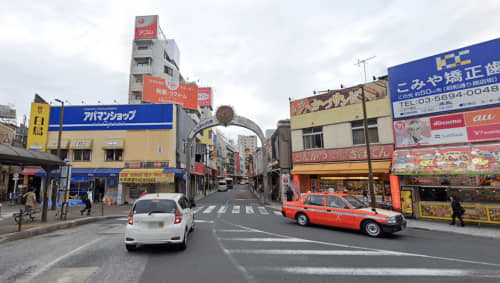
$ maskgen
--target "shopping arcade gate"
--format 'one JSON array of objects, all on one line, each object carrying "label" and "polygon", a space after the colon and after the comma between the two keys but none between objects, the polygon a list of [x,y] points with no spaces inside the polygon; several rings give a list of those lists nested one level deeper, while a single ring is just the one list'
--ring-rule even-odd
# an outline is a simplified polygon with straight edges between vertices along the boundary
[{"label": "shopping arcade gate", "polygon": [[257,135],[261,142],[262,146],[262,152],[263,156],[262,161],[263,174],[264,196],[264,203],[269,203],[271,199],[270,190],[267,177],[268,173],[267,162],[267,151],[264,134],[260,127],[255,123],[249,119],[242,116],[236,116],[232,107],[225,105],[218,107],[215,116],[204,119],[194,126],[188,136],[187,144],[186,161],[187,178],[186,179],[186,194],[190,200],[194,200],[194,192],[191,188],[191,148],[194,137],[199,133],[208,128],[211,128],[217,126],[239,126],[251,130]]}]

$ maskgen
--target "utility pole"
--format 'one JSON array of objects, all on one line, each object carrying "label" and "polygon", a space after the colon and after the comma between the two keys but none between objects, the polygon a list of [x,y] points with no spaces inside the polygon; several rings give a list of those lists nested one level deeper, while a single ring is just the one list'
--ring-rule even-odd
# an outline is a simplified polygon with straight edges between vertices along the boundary
[{"label": "utility pole", "polygon": [[366,63],[367,61],[375,58],[377,56],[373,56],[365,59],[359,60],[361,59],[357,59],[357,63],[354,64],[358,66],[359,68],[361,64],[363,64],[364,74],[364,80],[365,84],[367,82],[366,75]]},{"label": "utility pole", "polygon": [[[54,100],[60,103],[61,103],[61,109],[59,127],[58,137],[57,152],[56,154],[58,158],[61,158],[60,152],[61,150],[61,143],[62,129],[64,113],[64,102],[58,99]],[[56,208],[56,195],[58,191],[59,193],[59,172],[61,169],[57,170],[56,170],[54,182],[54,186],[52,187],[52,191],[51,202],[52,200],[51,210],[55,210]]]},{"label": "utility pole", "polygon": [[373,176],[371,158],[370,144],[369,140],[367,118],[366,105],[364,87],[365,86],[361,85],[360,86],[362,93],[362,102],[363,114],[364,132],[366,147],[367,156],[369,173],[369,188],[370,194],[372,211],[373,209],[375,212],[376,204],[375,193],[374,191]]}]

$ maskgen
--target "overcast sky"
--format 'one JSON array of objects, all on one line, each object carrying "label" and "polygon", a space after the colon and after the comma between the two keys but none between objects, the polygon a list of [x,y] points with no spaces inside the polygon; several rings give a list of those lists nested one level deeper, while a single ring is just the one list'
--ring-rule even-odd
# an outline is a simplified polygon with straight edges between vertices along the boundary
[{"label": "overcast sky", "polygon": [[[29,110],[35,91],[48,101],[58,98],[73,104],[98,104],[127,103],[129,73],[135,16],[156,14],[166,37],[175,39],[181,51],[180,68],[182,74],[192,80],[200,80],[200,86],[215,87],[214,105],[228,104],[234,106],[237,113],[255,121],[264,129],[275,128],[278,120],[289,118],[289,97],[295,99],[311,96],[313,90],[338,89],[341,83],[350,86],[364,82],[362,68],[355,66],[356,60],[376,56],[366,65],[368,77],[386,75],[388,67],[453,49],[500,37],[500,1],[279,1],[122,1],[65,1],[28,1],[3,1],[0,11],[0,104],[13,104],[18,111],[18,122]],[[232,126],[225,131],[230,137],[239,132],[251,133]]]}]

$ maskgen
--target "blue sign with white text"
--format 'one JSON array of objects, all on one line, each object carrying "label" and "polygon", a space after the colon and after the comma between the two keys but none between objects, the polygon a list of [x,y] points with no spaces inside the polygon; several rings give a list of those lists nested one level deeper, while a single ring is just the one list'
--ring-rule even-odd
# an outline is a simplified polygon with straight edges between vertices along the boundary
[{"label": "blue sign with white text", "polygon": [[389,68],[388,73],[394,119],[399,119],[432,114],[475,108],[500,104],[500,38],[450,51]]},{"label": "blue sign with white text", "polygon": [[[134,104],[130,105],[106,105],[84,106],[64,106],[63,131],[100,130],[128,130],[151,129],[172,129],[173,123],[173,104]],[[58,131],[61,111],[61,107],[51,107],[49,126],[49,131]]]}]

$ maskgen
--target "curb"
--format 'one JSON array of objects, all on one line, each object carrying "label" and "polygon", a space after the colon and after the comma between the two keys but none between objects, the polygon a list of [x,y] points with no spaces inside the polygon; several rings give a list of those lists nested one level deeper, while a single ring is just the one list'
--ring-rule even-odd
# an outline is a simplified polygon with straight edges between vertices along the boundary
[{"label": "curb", "polygon": [[57,230],[70,228],[74,227],[104,220],[117,218],[126,217],[126,215],[110,215],[112,216],[107,216],[89,217],[81,219],[71,220],[67,221],[44,227],[39,227],[33,228],[23,231],[0,235],[0,244],[8,242],[27,238],[43,234],[46,234]]}]

